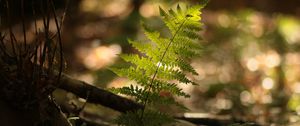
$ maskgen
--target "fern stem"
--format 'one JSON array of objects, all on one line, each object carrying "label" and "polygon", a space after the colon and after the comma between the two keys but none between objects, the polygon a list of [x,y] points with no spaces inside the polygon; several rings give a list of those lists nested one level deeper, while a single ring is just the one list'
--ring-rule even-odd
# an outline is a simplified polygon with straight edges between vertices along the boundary
[{"label": "fern stem", "polygon": [[169,48],[173,42],[178,33],[181,29],[186,20],[188,20],[189,17],[187,17],[180,25],[178,29],[177,29],[175,33],[168,44],[161,58],[160,58],[158,66],[157,66],[154,74],[151,80],[149,88],[145,88],[144,91],[148,90],[147,95],[146,93],[146,98],[143,102],[144,109],[143,107],[142,113],[140,119],[141,117],[141,121],[142,121],[144,114],[144,112],[146,108],[147,102],[149,98],[149,93],[152,87],[153,87],[153,83],[157,75],[160,65],[160,62],[161,64],[166,54],[169,49]]}]

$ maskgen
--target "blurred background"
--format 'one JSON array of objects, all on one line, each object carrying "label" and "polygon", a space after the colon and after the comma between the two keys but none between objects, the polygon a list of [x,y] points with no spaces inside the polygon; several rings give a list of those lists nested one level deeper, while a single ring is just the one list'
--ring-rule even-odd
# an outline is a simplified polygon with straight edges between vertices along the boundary
[{"label": "blurred background", "polygon": [[[300,0],[294,0],[284,1],[264,0],[210,0],[208,4],[203,10],[202,21],[205,25],[201,33],[204,39],[198,42],[204,46],[202,56],[192,59],[191,64],[199,74],[198,76],[187,75],[198,83],[198,87],[185,85],[181,86],[185,91],[192,95],[190,99],[177,99],[194,113],[208,113],[220,115],[229,115],[236,119],[256,122],[262,125],[270,125],[274,126],[285,125],[296,125],[300,120],[300,9]],[[159,16],[158,6],[166,9],[174,7],[178,4],[183,6],[197,3],[199,0],[78,0],[74,1],[70,0],[63,28],[63,40],[64,56],[66,60],[66,67],[65,72],[76,78],[96,86],[105,88],[126,86],[133,82],[125,78],[118,77],[107,68],[116,65],[124,65],[124,61],[120,60],[117,54],[126,53],[137,53],[127,42],[127,39],[145,39],[139,23],[142,21],[160,31],[165,28]],[[112,120],[118,113],[97,105],[87,104],[83,113],[92,118],[94,114],[105,120]],[[64,102],[81,105],[85,102],[77,99],[74,95],[67,93],[67,97],[57,98]],[[57,91],[58,96],[67,92]]]}]

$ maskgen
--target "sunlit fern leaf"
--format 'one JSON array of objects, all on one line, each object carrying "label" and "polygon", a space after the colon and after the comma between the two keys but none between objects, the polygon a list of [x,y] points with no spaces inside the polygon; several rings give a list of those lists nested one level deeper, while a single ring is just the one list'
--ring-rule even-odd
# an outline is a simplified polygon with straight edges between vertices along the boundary
[{"label": "sunlit fern leaf", "polygon": [[[112,69],[117,75],[125,77],[135,81],[137,85],[135,86],[131,85],[123,88],[113,88],[112,90],[117,93],[127,95],[133,98],[138,102],[146,105],[146,109],[121,115],[117,120],[118,124],[129,126],[160,126],[169,121],[162,121],[167,120],[171,121],[171,118],[159,112],[153,110],[156,105],[167,105],[165,106],[174,105],[184,109],[185,107],[174,100],[174,96],[184,97],[186,98],[190,96],[177,86],[180,84],[197,84],[186,76],[186,73],[191,73],[197,76],[197,73],[189,62],[194,56],[200,55],[202,48],[198,41],[202,39],[199,32],[202,28],[200,13],[204,5],[197,5],[183,9],[178,5],[176,9],[171,9],[167,11],[159,7],[160,14],[163,18],[163,20],[170,33],[162,36],[160,32],[153,30],[144,24],[142,24],[145,36],[149,39],[145,42],[141,42],[130,40],[128,40],[130,44],[140,52],[140,54],[133,54],[119,55],[123,60],[130,63],[130,67],[117,69],[112,67]],[[168,92],[169,96],[164,96],[161,92]]]},{"label": "sunlit fern leaf", "polygon": [[151,78],[147,76],[144,75],[145,72],[143,70],[134,68],[135,67],[129,67],[130,68],[113,69],[115,68],[110,69],[112,70],[119,76],[123,76],[121,77],[127,76],[129,79],[137,81],[137,83],[141,85],[142,86],[147,86],[148,83]]},{"label": "sunlit fern leaf", "polygon": [[149,55],[149,52],[153,49],[151,48],[155,48],[153,44],[148,42],[143,42],[135,41],[128,39],[129,44],[130,44],[134,47],[139,51],[142,53],[148,53]]},{"label": "sunlit fern leaf", "polygon": [[138,86],[129,85],[131,86],[127,86],[120,88],[111,88],[110,90],[115,93],[118,93],[133,97],[135,98],[136,102],[142,102],[145,98],[146,94],[144,93],[147,93],[142,90],[144,89]]}]

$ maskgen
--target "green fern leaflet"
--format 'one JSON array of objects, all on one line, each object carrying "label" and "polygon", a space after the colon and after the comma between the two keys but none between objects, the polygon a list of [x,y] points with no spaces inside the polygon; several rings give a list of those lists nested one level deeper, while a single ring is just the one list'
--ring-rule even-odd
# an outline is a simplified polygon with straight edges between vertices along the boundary
[{"label": "green fern leaflet", "polygon": [[[165,24],[170,31],[170,35],[167,37],[163,37],[160,32],[152,30],[143,24],[144,32],[149,41],[145,42],[141,42],[129,40],[129,43],[144,55],[133,54],[125,55],[121,55],[122,59],[132,64],[129,68],[111,68],[117,75],[126,77],[137,82],[136,86],[133,85],[120,88],[113,88],[112,91],[133,97],[138,102],[145,106],[145,110],[140,111],[133,113],[131,112],[120,116],[117,120],[118,123],[122,125],[135,126],[150,124],[144,121],[151,117],[151,126],[159,126],[173,121],[158,121],[162,119],[157,117],[165,117],[165,119],[170,120],[169,116],[165,114],[161,114],[160,112],[155,112],[155,106],[160,105],[176,105],[185,108],[173,99],[175,98],[163,96],[161,92],[167,92],[174,96],[189,97],[189,95],[182,91],[182,89],[178,87],[178,83],[191,84],[196,84],[186,76],[186,73],[190,73],[197,75],[196,71],[193,68],[187,61],[191,59],[191,58],[200,54],[202,48],[199,43],[200,37],[199,32],[202,28],[201,17],[200,18],[201,10],[204,5],[198,5],[182,9],[178,4],[176,10],[171,9],[168,11],[158,8]],[[156,114],[156,118],[152,117]]]}]

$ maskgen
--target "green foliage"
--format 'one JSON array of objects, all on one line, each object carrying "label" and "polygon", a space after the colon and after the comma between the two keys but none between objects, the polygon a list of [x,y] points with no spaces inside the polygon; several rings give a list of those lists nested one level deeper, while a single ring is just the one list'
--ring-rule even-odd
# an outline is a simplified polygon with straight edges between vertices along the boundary
[{"label": "green foliage", "polygon": [[[177,83],[190,84],[195,84],[193,81],[186,77],[186,73],[190,73],[197,75],[196,71],[193,68],[188,62],[189,59],[200,54],[201,46],[197,43],[201,38],[198,31],[203,27],[200,21],[201,17],[200,16],[203,5],[198,5],[182,9],[178,4],[176,11],[172,9],[166,11],[159,7],[160,13],[163,18],[163,20],[170,32],[169,36],[162,36],[159,32],[151,30],[150,28],[143,24],[145,36],[150,40],[146,42],[141,42],[129,40],[129,43],[138,50],[140,51],[141,55],[137,54],[124,54],[120,57],[127,62],[131,63],[132,65],[126,68],[111,68],[118,76],[125,76],[137,82],[136,86],[132,85],[125,87],[112,89],[113,92],[130,96],[140,103],[144,105],[146,109],[136,112],[130,112],[122,115],[117,119],[117,123],[121,125],[134,126],[146,125],[149,126],[159,126],[173,121],[170,117],[165,114],[155,111],[155,106],[164,105],[176,105],[179,107],[184,108],[183,106],[176,102],[172,96],[190,97],[189,95],[182,91],[182,89],[178,87]],[[167,92],[171,96],[164,96],[162,92]]]}]

